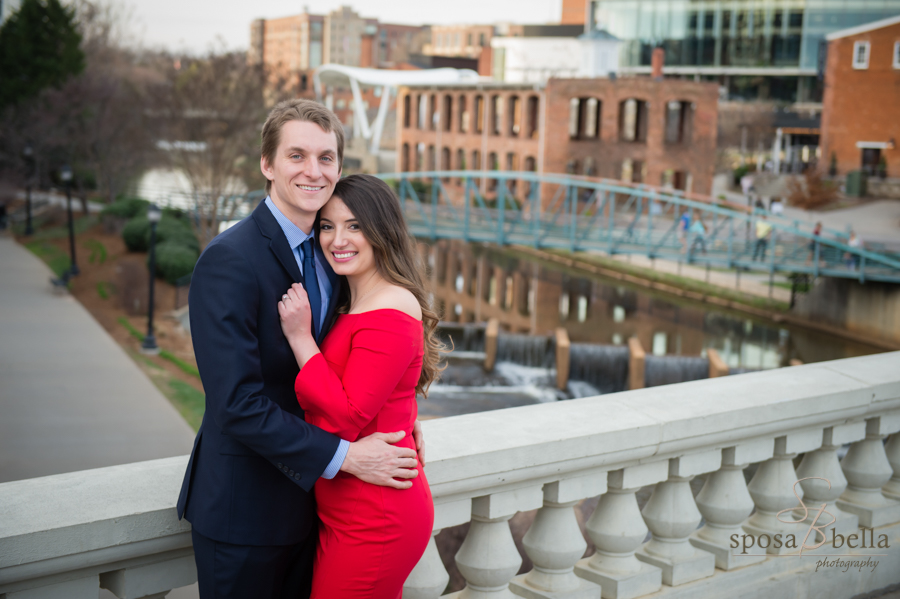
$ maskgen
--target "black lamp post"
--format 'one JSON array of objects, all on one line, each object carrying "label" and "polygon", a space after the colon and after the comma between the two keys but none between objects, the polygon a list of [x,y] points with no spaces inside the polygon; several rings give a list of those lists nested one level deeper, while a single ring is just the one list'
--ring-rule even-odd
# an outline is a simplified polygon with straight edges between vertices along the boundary
[{"label": "black lamp post", "polygon": [[161,220],[162,212],[154,203],[149,205],[147,215],[150,225],[149,262],[149,294],[148,317],[148,329],[147,334],[142,344],[142,351],[146,353],[158,353],[159,351],[153,330],[154,298],[155,276],[155,249],[157,224]]},{"label": "black lamp post", "polygon": [[69,233],[71,266],[67,274],[66,279],[71,276],[77,276],[80,272],[77,265],[76,256],[74,226],[72,209],[71,186],[73,175],[71,166],[65,165],[60,169],[60,179],[64,182],[65,186],[67,201],[67,216]]},{"label": "black lamp post", "polygon": [[23,156],[26,168],[26,225],[24,233],[27,236],[34,234],[32,218],[32,204],[31,195],[34,176],[34,169],[35,165],[34,152],[32,147],[29,143],[23,150]]}]

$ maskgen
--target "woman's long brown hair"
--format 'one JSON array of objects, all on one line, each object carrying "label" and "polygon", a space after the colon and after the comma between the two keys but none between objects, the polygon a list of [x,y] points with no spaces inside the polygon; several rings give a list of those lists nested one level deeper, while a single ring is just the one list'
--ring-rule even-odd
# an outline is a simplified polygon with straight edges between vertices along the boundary
[{"label": "woman's long brown hair", "polygon": [[[440,319],[432,309],[425,289],[422,264],[413,238],[409,232],[397,197],[391,187],[381,180],[371,175],[355,174],[342,179],[336,184],[333,195],[341,199],[357,220],[361,231],[374,250],[376,267],[380,275],[390,283],[409,290],[416,298],[421,308],[424,333],[424,354],[421,374],[415,392],[426,396],[429,387],[443,369],[438,366],[441,352],[445,348],[435,332]],[[349,294],[344,294],[342,307],[345,311],[349,304]]]}]

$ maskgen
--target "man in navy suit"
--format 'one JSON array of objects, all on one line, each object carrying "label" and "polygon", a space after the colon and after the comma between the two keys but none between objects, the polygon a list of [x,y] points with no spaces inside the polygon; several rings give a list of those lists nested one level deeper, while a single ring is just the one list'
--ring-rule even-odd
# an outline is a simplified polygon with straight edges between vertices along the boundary
[{"label": "man in navy suit", "polygon": [[[334,318],[340,283],[316,244],[312,230],[317,211],[328,201],[340,176],[344,142],[342,125],[331,111],[310,100],[289,100],[274,107],[263,128],[260,167],[267,180],[268,196],[251,215],[214,239],[205,249],[194,270],[189,301],[193,345],[206,396],[206,411],[195,441],[177,505],[178,515],[191,522],[201,598],[296,598],[309,596],[316,537],[315,503],[311,490],[318,477],[332,478],[341,470],[374,484],[408,489],[417,473],[415,451],[394,446],[404,433],[377,434],[349,443],[306,423],[295,396],[294,383],[299,368],[279,324],[277,303],[293,282],[302,282],[313,306],[313,326],[320,343]],[[416,426],[415,437],[421,452],[421,434]]]}]

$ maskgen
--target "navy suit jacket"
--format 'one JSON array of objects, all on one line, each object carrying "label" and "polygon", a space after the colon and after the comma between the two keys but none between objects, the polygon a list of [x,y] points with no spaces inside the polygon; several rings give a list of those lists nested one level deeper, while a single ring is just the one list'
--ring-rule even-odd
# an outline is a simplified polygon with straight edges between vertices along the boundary
[{"label": "navy suit jacket", "polygon": [[[202,253],[192,277],[189,301],[193,345],[206,396],[206,410],[192,450],[177,505],[179,519],[184,516],[200,534],[215,540],[240,545],[287,545],[303,541],[316,517],[312,487],[333,458],[340,439],[305,422],[293,388],[299,368],[281,328],[276,304],[293,282],[302,282],[300,270],[282,230],[263,201],[248,217],[215,238]],[[333,291],[324,325],[317,335],[319,342],[333,321],[340,285],[337,277],[325,263]]]}]

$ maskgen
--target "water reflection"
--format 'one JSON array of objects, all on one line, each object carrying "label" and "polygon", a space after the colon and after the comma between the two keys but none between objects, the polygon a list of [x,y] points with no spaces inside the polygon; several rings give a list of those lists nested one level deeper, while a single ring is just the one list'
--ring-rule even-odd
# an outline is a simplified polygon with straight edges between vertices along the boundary
[{"label": "water reflection", "polygon": [[468,323],[497,318],[506,332],[548,336],[557,327],[564,327],[573,343],[623,345],[631,337],[637,337],[649,355],[706,356],[706,348],[715,348],[734,372],[787,366],[793,358],[808,363],[876,353],[880,349],[814,332],[747,318],[739,314],[593,276],[571,272],[560,266],[536,261],[509,251],[453,241],[442,240],[432,244],[420,243],[420,249],[428,263],[437,307],[445,321]]}]

